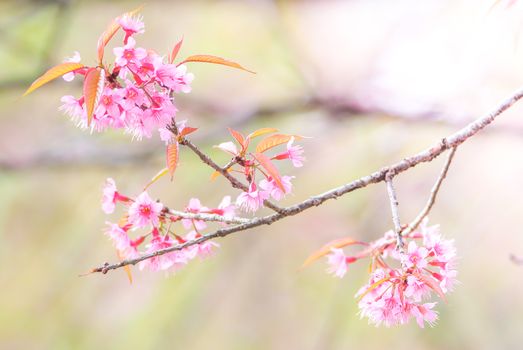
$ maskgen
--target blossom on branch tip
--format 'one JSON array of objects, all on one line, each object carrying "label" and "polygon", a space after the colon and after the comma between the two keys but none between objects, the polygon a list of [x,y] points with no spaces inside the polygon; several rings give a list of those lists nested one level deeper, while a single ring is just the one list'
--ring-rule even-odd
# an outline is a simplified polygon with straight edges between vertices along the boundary
[{"label": "blossom on branch tip", "polygon": [[144,25],[142,17],[125,15],[118,19],[118,23],[126,34],[125,33],[124,43],[127,43],[129,37],[135,34],[140,34],[144,33]]},{"label": "blossom on branch tip", "polygon": [[131,205],[128,212],[129,217],[128,219],[129,223],[138,228],[143,227],[150,225],[157,227],[159,223],[159,216],[163,208],[163,204],[158,202],[153,201],[149,196],[147,192],[142,192]]},{"label": "blossom on branch tip", "polygon": [[346,274],[347,270],[347,258],[344,253],[342,249],[336,248],[331,248],[331,253],[327,256],[328,260],[329,267],[327,270],[327,272],[339,278],[342,278]]}]

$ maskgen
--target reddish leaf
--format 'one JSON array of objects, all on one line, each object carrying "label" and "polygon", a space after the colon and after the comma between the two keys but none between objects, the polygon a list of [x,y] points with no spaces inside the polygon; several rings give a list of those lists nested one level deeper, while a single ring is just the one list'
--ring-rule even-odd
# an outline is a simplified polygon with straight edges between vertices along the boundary
[{"label": "reddish leaf", "polygon": [[[133,280],[133,279],[130,267],[129,265],[122,266],[125,271],[130,284],[132,284]],[[123,256],[119,250],[116,250],[117,256],[120,262],[124,260]]]},{"label": "reddish leaf", "polygon": [[169,169],[166,167],[164,168],[158,172],[144,188],[143,191],[145,191],[154,183],[169,172]]},{"label": "reddish leaf", "polygon": [[268,133],[277,132],[278,130],[279,129],[271,128],[262,128],[250,133],[247,137],[247,139],[251,140],[251,139],[264,135]]},{"label": "reddish leaf", "polygon": [[136,14],[142,10],[143,4],[137,8],[131,11],[125,13],[113,19],[110,23],[106,29],[99,38],[97,45],[97,49],[99,64],[102,64],[104,53],[104,49],[105,47],[113,37],[116,33],[120,27],[120,24],[118,23],[119,19],[125,16],[132,16]]},{"label": "reddish leaf", "polygon": [[242,147],[242,151],[239,153],[243,153],[246,149],[248,145],[246,141],[244,136],[239,132],[231,128],[228,128],[228,129],[230,133],[233,137],[240,145]]},{"label": "reddish leaf", "polygon": [[46,71],[43,75],[36,79],[24,93],[23,96],[25,96],[47,83],[65,74],[84,67],[84,65],[80,63],[67,62],[55,66]]},{"label": "reddish leaf", "polygon": [[210,55],[192,55],[184,60],[178,64],[178,66],[185,63],[192,62],[198,62],[218,64],[227,66],[243,70],[251,73],[256,74],[255,72],[247,69],[236,63],[219,57]]},{"label": "reddish leaf", "polygon": [[183,37],[174,47],[171,54],[170,53],[169,62],[170,63],[172,64],[176,58],[178,54],[180,49],[183,42]]},{"label": "reddish leaf", "polygon": [[190,127],[187,127],[183,128],[179,135],[179,137],[184,137],[198,130],[198,128]]},{"label": "reddish leaf", "polygon": [[303,137],[297,135],[275,134],[265,138],[261,141],[258,144],[256,148],[256,152],[261,153],[262,153],[272,148],[285,143],[289,142],[293,136],[297,141]]},{"label": "reddish leaf", "polygon": [[359,244],[360,245],[368,245],[363,242],[357,241],[349,237],[346,237],[332,241],[326,244],[321,248],[310,255],[303,263],[301,269],[306,267],[315,261],[326,255],[330,253],[332,248],[342,248],[347,246]]},{"label": "reddish leaf", "polygon": [[90,68],[86,74],[83,87],[83,90],[85,102],[85,107],[87,115],[88,126],[90,126],[95,109],[99,101],[104,86],[105,72],[102,68]]},{"label": "reddish leaf", "polygon": [[253,155],[260,164],[267,172],[272,178],[275,182],[279,189],[285,193],[285,189],[282,183],[281,178],[277,169],[272,163],[270,159],[268,157],[261,153],[254,153]]},{"label": "reddish leaf", "polygon": [[443,301],[446,301],[445,295],[437,283],[435,283],[435,281],[428,277],[421,274],[416,274],[416,277],[422,281],[426,284],[438,294]]},{"label": "reddish leaf", "polygon": [[178,164],[179,156],[179,145],[177,142],[170,144],[167,147],[167,167],[172,181],[174,174],[175,171]]}]

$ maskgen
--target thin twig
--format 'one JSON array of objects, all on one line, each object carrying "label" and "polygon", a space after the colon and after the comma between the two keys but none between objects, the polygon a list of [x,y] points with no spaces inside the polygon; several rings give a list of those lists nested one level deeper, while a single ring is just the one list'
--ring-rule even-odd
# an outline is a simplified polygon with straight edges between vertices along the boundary
[{"label": "thin twig", "polygon": [[130,259],[114,264],[107,264],[91,270],[92,273],[97,272],[107,273],[107,272],[124,266],[136,264],[141,261],[171,252],[180,250],[219,237],[224,237],[233,233],[264,225],[269,225],[286,217],[295,215],[315,206],[319,206],[327,200],[337,198],[358,189],[363,188],[371,184],[385,181],[387,173],[399,174],[422,163],[431,161],[448,149],[457,147],[491,123],[500,115],[523,97],[523,87],[504,101],[488,114],[476,120],[429,148],[390,166],[316,196],[310,198],[298,204],[285,208],[280,212],[260,218],[256,218],[247,223],[220,229],[194,240],[178,245],[146,254],[134,259]]},{"label": "thin twig", "polygon": [[457,147],[453,147],[450,152],[448,156],[444,166],[436,182],[433,187],[429,198],[424,208],[418,215],[408,226],[404,231],[403,229],[403,234],[408,234],[414,231],[428,214],[429,214],[434,204],[442,183],[446,176],[457,149]]},{"label": "thin twig", "polygon": [[198,220],[216,222],[220,222],[228,224],[241,224],[245,223],[250,222],[250,219],[239,217],[227,217],[215,214],[203,213],[196,213],[184,212],[170,209],[168,214],[174,215],[181,218],[186,219]]},{"label": "thin twig", "polygon": [[399,201],[398,203],[396,192],[393,185],[393,179],[395,175],[393,172],[387,172],[385,179],[387,187],[388,196],[389,196],[391,210],[393,223],[394,225],[394,229],[396,237],[396,246],[401,253],[404,249],[404,244],[403,240],[401,224],[398,211]]}]

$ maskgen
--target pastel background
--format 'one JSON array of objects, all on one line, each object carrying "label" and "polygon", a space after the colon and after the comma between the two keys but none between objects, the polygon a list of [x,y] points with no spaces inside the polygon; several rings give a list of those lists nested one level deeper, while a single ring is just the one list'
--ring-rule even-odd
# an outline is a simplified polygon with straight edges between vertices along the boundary
[{"label": "pastel background", "polygon": [[[414,323],[403,327],[376,328],[359,319],[354,294],[366,280],[366,263],[355,264],[342,281],[325,274],[324,260],[300,272],[299,267],[307,255],[329,240],[349,236],[370,241],[392,227],[385,186],[380,183],[273,225],[226,237],[214,258],[189,265],[175,276],[134,271],[135,282],[130,286],[123,271],[84,277],[77,276],[104,262],[117,260],[113,248],[101,231],[107,218],[100,209],[101,187],[106,177],[113,177],[125,193],[135,194],[164,164],[164,148],[158,139],[130,142],[129,136],[111,132],[91,135],[78,129],[57,110],[62,94],[80,95],[81,85],[57,81],[24,98],[19,97],[34,78],[78,49],[85,63],[95,63],[97,38],[112,18],[141,4],[135,1],[0,1],[0,349],[519,349],[523,340],[523,268],[509,261],[509,254],[523,256],[522,203],[523,183],[523,105],[517,105],[492,126],[460,147],[431,215],[431,222],[440,224],[445,236],[454,238],[459,252],[459,285],[445,303],[438,304],[440,320],[435,328],[419,329]],[[180,56],[206,52],[232,59],[258,72],[254,75],[214,65],[192,65],[188,68],[196,75],[192,93],[178,97],[179,115],[201,129],[193,139],[221,162],[227,159],[211,147],[228,139],[227,126],[246,132],[265,126],[313,137],[303,142],[307,158],[306,167],[291,170],[296,177],[294,194],[284,200],[289,205],[363,175],[427,147],[496,106],[523,82],[523,10],[519,3],[506,10],[503,2],[490,12],[491,0],[215,1],[150,1],[143,10],[147,33],[137,38],[140,45],[167,53],[183,35],[185,41]],[[193,195],[212,207],[226,194],[237,194],[222,181],[209,182],[210,171],[189,152],[183,152],[175,181],[160,180],[150,192],[173,208],[183,208]],[[423,206],[442,165],[442,158],[401,175],[397,185],[402,220],[410,221]]]}]

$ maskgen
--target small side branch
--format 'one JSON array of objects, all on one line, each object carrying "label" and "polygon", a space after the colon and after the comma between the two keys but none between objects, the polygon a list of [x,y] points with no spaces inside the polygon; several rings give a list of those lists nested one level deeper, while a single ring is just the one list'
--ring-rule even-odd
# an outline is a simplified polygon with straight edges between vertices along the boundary
[{"label": "small side branch", "polygon": [[206,221],[216,222],[220,222],[228,224],[242,224],[250,222],[251,220],[246,218],[238,217],[227,217],[215,214],[201,213],[191,213],[174,210],[169,210],[169,214],[185,219],[199,220]]},{"label": "small side branch", "polygon": [[440,189],[441,185],[447,174],[451,163],[454,157],[457,147],[453,147],[450,152],[447,158],[443,168],[436,182],[433,187],[429,198],[424,208],[418,215],[408,226],[404,231],[404,234],[408,234],[414,231],[420,224],[423,220],[430,212],[435,202],[438,193]]},{"label": "small side branch", "polygon": [[392,172],[387,172],[385,179],[387,187],[387,190],[390,202],[392,216],[392,220],[394,225],[394,229],[396,236],[396,246],[399,251],[404,251],[404,246],[402,230],[398,209],[399,204],[394,186],[393,185],[393,179],[395,174]]}]

